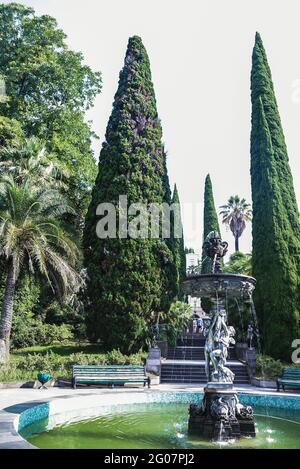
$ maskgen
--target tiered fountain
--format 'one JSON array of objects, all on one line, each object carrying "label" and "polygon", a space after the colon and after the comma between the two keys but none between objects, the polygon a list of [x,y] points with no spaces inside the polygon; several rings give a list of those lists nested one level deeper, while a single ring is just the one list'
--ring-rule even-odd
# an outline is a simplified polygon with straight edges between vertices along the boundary
[{"label": "tiered fountain", "polygon": [[195,435],[212,440],[223,441],[244,436],[255,436],[255,429],[252,408],[239,403],[236,391],[233,386],[234,374],[226,365],[229,345],[234,343],[235,329],[227,324],[227,312],[225,307],[227,299],[234,298],[242,300],[250,300],[255,286],[255,279],[249,276],[224,273],[221,270],[221,258],[227,253],[228,243],[222,241],[217,232],[210,232],[204,243],[203,248],[207,256],[212,259],[212,274],[199,274],[196,269],[192,270],[184,282],[184,292],[193,297],[209,298],[212,304],[211,313],[211,321],[204,331],[206,339],[205,348],[205,362],[207,381],[202,402],[198,405],[190,404],[189,419],[189,433]]}]

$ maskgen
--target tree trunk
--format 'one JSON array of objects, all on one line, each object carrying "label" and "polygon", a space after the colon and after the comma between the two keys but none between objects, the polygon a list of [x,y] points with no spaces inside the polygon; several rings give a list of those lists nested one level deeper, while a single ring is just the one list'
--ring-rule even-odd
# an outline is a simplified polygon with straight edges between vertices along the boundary
[{"label": "tree trunk", "polygon": [[235,252],[238,252],[239,250],[239,237],[237,236],[235,236]]},{"label": "tree trunk", "polygon": [[9,261],[8,265],[8,269],[5,289],[2,310],[0,322],[0,362],[4,362],[8,361],[9,357],[10,335],[11,331],[13,310],[13,305],[17,275],[17,262],[14,258]]}]

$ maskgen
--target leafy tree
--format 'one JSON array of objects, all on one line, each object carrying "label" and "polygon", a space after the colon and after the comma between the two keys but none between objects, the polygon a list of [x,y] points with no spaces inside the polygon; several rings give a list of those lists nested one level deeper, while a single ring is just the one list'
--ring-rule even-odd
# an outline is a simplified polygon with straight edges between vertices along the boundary
[{"label": "leafy tree", "polygon": [[[208,174],[205,179],[204,202],[204,208],[203,231],[203,242],[204,242],[208,234],[213,231],[220,233],[220,231],[217,214],[216,212],[210,175]],[[201,274],[211,273],[212,269],[212,260],[206,256],[205,252],[203,251],[202,255],[202,259]]]},{"label": "leafy tree", "polygon": [[[90,339],[95,341],[100,339],[106,348],[120,347],[120,351],[137,350],[145,345],[152,316],[169,309],[172,292],[168,291],[169,283],[166,279],[168,267],[173,261],[173,255],[165,240],[139,237],[137,239],[116,237],[98,238],[96,232],[96,208],[101,202],[117,204],[121,195],[127,195],[128,205],[141,202],[145,204],[156,203],[160,204],[166,200],[166,181],[164,148],[161,142],[162,132],[160,122],[158,118],[148,56],[140,38],[136,36],[129,39],[124,66],[120,73],[119,84],[106,132],[106,138],[100,154],[99,171],[93,191],[91,203],[86,218],[84,237],[84,252],[88,278],[87,285],[88,309],[88,330]],[[120,220],[120,210],[117,209],[117,227]]]},{"label": "leafy tree", "polygon": [[225,272],[246,275],[252,275],[252,255],[248,253],[249,254],[245,254],[243,253],[238,251],[231,255],[229,261],[225,266],[223,270]]},{"label": "leafy tree", "polygon": [[33,135],[46,141],[48,151],[55,154],[66,167],[70,175],[70,189],[68,193],[79,211],[84,212],[89,200],[90,192],[96,173],[96,167],[90,145],[93,133],[84,119],[84,113],[92,104],[101,87],[101,77],[98,72],[94,73],[83,61],[82,53],[71,51],[67,46],[65,33],[58,28],[56,20],[48,15],[37,16],[32,8],[16,3],[0,4],[0,73],[5,80],[7,98],[0,106],[1,113],[6,117],[15,119],[19,122],[27,137]]},{"label": "leafy tree", "polygon": [[222,222],[226,224],[230,229],[234,237],[235,241],[235,252],[239,252],[239,239],[242,235],[246,227],[246,222],[251,221],[252,217],[252,211],[250,208],[250,204],[248,204],[244,198],[240,199],[241,198],[237,195],[230,197],[226,205],[221,206],[222,210],[219,214],[223,216]]},{"label": "leafy tree", "polygon": [[7,146],[12,146],[21,143],[24,138],[24,134],[18,121],[14,119],[10,119],[4,116],[0,116],[0,148]]},{"label": "leafy tree", "polygon": [[176,301],[171,304],[169,311],[166,313],[162,314],[161,318],[162,324],[160,328],[159,340],[167,340],[169,345],[176,346],[178,336],[185,330],[191,321],[192,313],[191,305],[180,301]]},{"label": "leafy tree", "polygon": [[300,335],[299,324],[299,281],[300,241],[293,229],[286,206],[285,196],[282,191],[276,158],[276,151],[272,143],[271,132],[266,116],[262,99],[258,99],[252,114],[251,155],[251,169],[253,212],[253,275],[257,280],[254,298],[262,334],[265,353],[269,354],[276,358],[290,359],[292,341]]},{"label": "leafy tree", "polygon": [[17,282],[22,269],[27,268],[30,272],[39,274],[46,278],[56,293],[64,296],[75,287],[78,281],[78,276],[74,268],[77,256],[77,248],[66,231],[62,224],[62,216],[70,210],[64,199],[58,191],[43,188],[34,190],[30,184],[17,184],[11,175],[3,174],[0,181],[0,254],[6,261],[6,281],[0,323],[0,360],[4,361],[8,359],[14,300]]}]

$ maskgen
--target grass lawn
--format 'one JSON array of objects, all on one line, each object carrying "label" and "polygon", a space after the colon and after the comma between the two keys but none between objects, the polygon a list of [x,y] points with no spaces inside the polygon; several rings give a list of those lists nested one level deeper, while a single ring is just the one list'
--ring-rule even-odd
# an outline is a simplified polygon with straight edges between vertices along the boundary
[{"label": "grass lawn", "polygon": [[103,350],[101,350],[100,346],[93,344],[72,342],[65,344],[56,344],[45,346],[34,346],[11,351],[11,359],[17,359],[22,356],[26,356],[30,354],[39,353],[37,354],[45,355],[48,353],[54,353],[62,357],[67,356],[71,354],[77,353],[92,354],[103,353]]}]

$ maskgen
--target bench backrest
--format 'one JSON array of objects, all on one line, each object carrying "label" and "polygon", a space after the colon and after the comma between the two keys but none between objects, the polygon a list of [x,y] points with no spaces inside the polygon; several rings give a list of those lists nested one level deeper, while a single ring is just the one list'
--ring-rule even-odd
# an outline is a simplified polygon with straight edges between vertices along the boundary
[{"label": "bench backrest", "polygon": [[127,376],[146,376],[146,374],[144,366],[127,365],[123,366],[113,365],[109,366],[85,365],[73,365],[73,376],[88,375],[93,376],[91,375],[100,376],[118,375]]},{"label": "bench backrest", "polygon": [[283,368],[282,373],[282,378],[287,379],[300,379],[300,368]]}]

